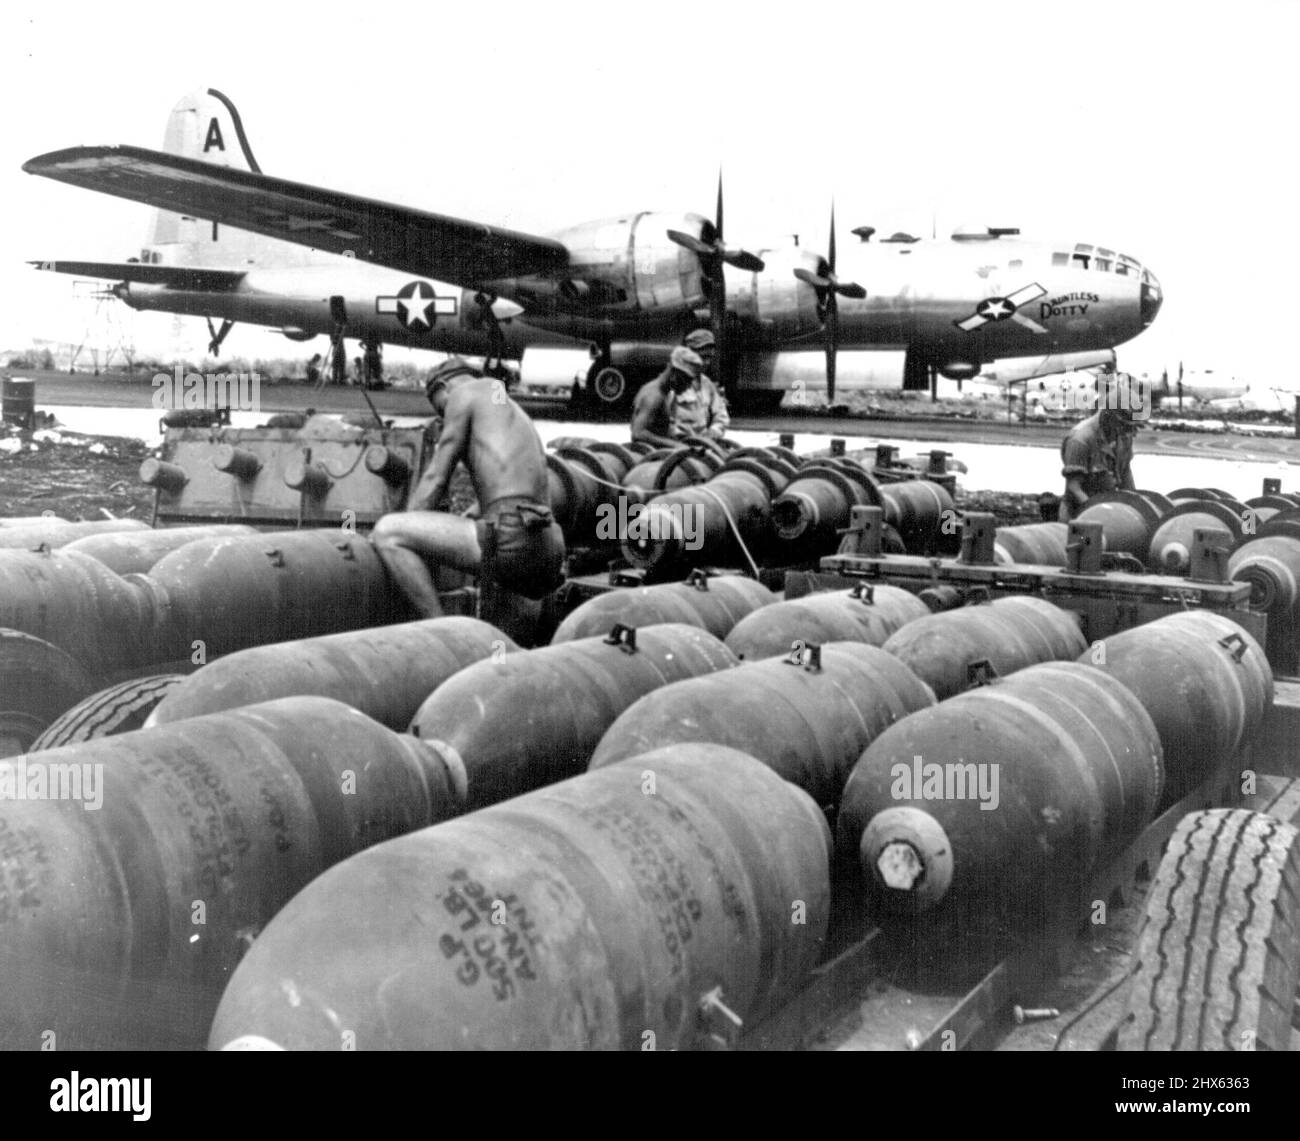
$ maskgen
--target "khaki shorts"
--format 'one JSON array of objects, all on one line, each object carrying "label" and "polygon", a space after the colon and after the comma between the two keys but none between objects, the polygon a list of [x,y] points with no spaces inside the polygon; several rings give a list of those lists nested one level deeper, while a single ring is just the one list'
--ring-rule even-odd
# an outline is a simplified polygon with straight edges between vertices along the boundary
[{"label": "khaki shorts", "polygon": [[475,524],[483,555],[482,575],[490,577],[494,585],[533,600],[544,598],[558,588],[564,581],[562,568],[565,555],[565,546],[562,532],[548,507],[527,499],[505,498],[490,504]]}]

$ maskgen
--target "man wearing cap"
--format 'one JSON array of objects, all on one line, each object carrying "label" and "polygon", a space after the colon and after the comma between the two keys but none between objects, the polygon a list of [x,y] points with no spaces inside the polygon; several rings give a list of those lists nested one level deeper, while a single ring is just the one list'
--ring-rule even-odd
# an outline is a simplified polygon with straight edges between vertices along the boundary
[{"label": "man wearing cap", "polygon": [[1059,522],[1067,522],[1076,517],[1091,497],[1112,490],[1135,490],[1135,484],[1131,469],[1135,425],[1130,408],[1103,407],[1091,416],[1078,423],[1062,442],[1061,451],[1066,488],[1058,513]]},{"label": "man wearing cap", "polygon": [[668,366],[658,376],[641,387],[634,400],[631,427],[632,442],[645,442],[660,447],[675,447],[685,433],[674,424],[674,405],[676,397],[686,391],[703,370],[703,360],[695,351],[679,345],[672,350]]},{"label": "man wearing cap", "polygon": [[[501,381],[487,377],[457,357],[436,368],[426,386],[426,395],[443,424],[432,458],[403,513],[384,515],[375,526],[371,540],[390,573],[421,616],[431,618],[443,615],[430,566],[445,566],[479,575],[481,591],[485,583],[538,601],[560,586],[565,549],[562,534],[550,511],[546,460],[542,443],[528,416],[507,395]],[[441,509],[456,463],[464,461],[477,495],[481,515],[476,521]]]},{"label": "man wearing cap", "polygon": [[685,335],[683,345],[697,354],[703,362],[703,370],[689,388],[676,397],[674,408],[674,423],[687,435],[722,438],[729,424],[729,416],[724,399],[709,375],[716,357],[716,343],[712,332],[706,329],[699,329]]}]

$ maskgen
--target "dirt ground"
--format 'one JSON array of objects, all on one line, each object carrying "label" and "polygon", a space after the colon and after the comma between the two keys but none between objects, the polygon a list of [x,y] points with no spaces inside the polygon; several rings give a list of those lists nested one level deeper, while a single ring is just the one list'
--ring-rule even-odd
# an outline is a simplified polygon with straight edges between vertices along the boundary
[{"label": "dirt ground", "polygon": [[139,481],[140,464],[151,452],[141,440],[116,437],[97,437],[46,429],[34,431],[6,431],[0,438],[0,516],[38,515],[46,511],[72,521],[132,518],[150,520],[154,491]]}]

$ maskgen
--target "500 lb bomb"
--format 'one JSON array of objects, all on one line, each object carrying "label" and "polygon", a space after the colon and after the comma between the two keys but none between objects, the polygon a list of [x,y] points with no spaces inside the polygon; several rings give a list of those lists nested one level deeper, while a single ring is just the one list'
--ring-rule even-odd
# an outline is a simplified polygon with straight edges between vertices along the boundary
[{"label": "500 lb bomb", "polygon": [[882,506],[881,489],[866,470],[851,462],[806,463],[772,503],[772,521],[777,540],[792,553],[804,559],[833,552],[839,544],[839,532],[847,526],[853,506]]},{"label": "500 lb bomb", "polygon": [[151,593],[158,617],[156,662],[190,657],[194,640],[203,641],[210,658],[251,646],[380,625],[408,617],[372,545],[365,538],[335,530],[303,530],[195,541],[161,559],[137,584]]},{"label": "500 lb bomb", "polygon": [[[38,758],[0,763],[0,920],[0,974],[22,984],[0,987],[0,1047],[40,1049],[44,1032],[53,1031],[58,1048],[201,1047],[222,987],[252,938],[285,902],[326,867],[372,844],[455,814],[464,774],[436,748],[383,727],[342,704],[319,698],[292,698],[44,752]],[[80,790],[80,798],[29,799],[39,767],[47,780]]]},{"label": "500 lb bomb", "polygon": [[1035,597],[1010,595],[987,604],[971,605],[917,619],[903,626],[885,642],[883,648],[898,657],[933,689],[940,701],[969,686],[971,667],[982,661],[988,662],[1001,677],[1039,662],[1077,659],[1086,648],[1076,615]]},{"label": "500 lb bomb", "polygon": [[312,695],[340,700],[393,730],[404,731],[423,701],[440,685],[465,667],[491,656],[519,650],[517,645],[493,626],[469,617],[445,617],[250,648],[211,662],[180,682],[153,710],[145,725],[164,724],[282,697]]},{"label": "500 lb bomb", "polygon": [[556,451],[547,453],[549,499],[554,515],[564,532],[566,543],[579,546],[593,541],[598,509],[603,505],[615,503],[621,493],[636,503],[646,497],[640,492],[624,492],[621,486],[628,473],[637,463],[637,455],[614,444],[594,444],[589,447],[561,447]]},{"label": "500 lb bomb", "polygon": [[903,589],[883,584],[859,585],[849,591],[822,592],[768,606],[744,618],[725,636],[728,647],[741,658],[752,661],[788,653],[796,643],[858,642],[878,646],[909,621],[928,616],[931,610],[915,595]]},{"label": "500 lb bomb", "polygon": [[762,558],[761,544],[767,541],[771,500],[784,488],[794,470],[777,458],[764,460],[747,456],[729,459],[720,472],[706,483],[669,492],[646,504],[622,545],[623,554],[632,565],[660,576],[686,573],[694,563],[746,565],[742,542],[754,560]]},{"label": "500 lb bomb", "polygon": [[778,596],[754,579],[737,575],[709,576],[696,572],[685,583],[667,583],[644,587],[615,589],[592,598],[573,610],[560,625],[551,641],[555,644],[607,633],[615,623],[636,627],[666,623],[679,623],[701,627],[717,638],[724,638],[734,626],[756,610],[776,603]]},{"label": "500 lb bomb", "polygon": [[147,532],[151,529],[141,520],[115,519],[74,523],[58,520],[34,522],[27,525],[0,528],[0,548],[15,549],[33,549],[42,545],[49,549],[57,549],[88,536],[112,533]]},{"label": "500 lb bomb", "polygon": [[378,846],[331,870],[298,895],[264,931],[230,981],[213,1024],[210,1046],[303,1049],[673,1049],[693,1046],[701,1032],[700,1005],[710,991],[746,1023],[774,1009],[799,985],[818,958],[829,911],[828,830],[813,800],[750,758],[717,746],[688,745],[654,752]]},{"label": "500 lb bomb", "polygon": [[3,625],[47,641],[74,657],[90,674],[99,676],[136,665],[147,664],[153,650],[148,635],[151,611],[145,594],[90,556],[59,550],[40,552],[0,549],[0,596],[3,600]]},{"label": "500 lb bomb", "polygon": [[1057,521],[996,528],[994,544],[995,560],[1001,564],[1031,564],[1061,567],[1066,564],[1066,545],[1068,534],[1068,526]]},{"label": "500 lb bomb", "polygon": [[463,759],[468,781],[467,809],[480,807],[583,772],[604,732],[637,699],[667,683],[737,666],[739,661],[720,641],[701,629],[675,623],[638,629],[619,627],[607,638],[589,638],[528,651],[470,665],[433,692],[418,710],[410,729],[418,736],[450,748]]},{"label": "500 lb bomb", "polygon": [[883,732],[867,747],[845,786],[838,821],[837,843],[845,858],[856,858],[882,909],[909,914],[944,908],[950,916],[1007,924],[1014,932],[1058,914],[1058,904],[1078,903],[1073,896],[1099,861],[1119,853],[1153,817],[1162,785],[1161,745],[1156,727],[1138,699],[1117,679],[1086,664],[1046,663],[910,715]]},{"label": "500 lb bomb", "polygon": [[814,797],[819,805],[835,805],[854,763],[875,736],[901,717],[935,703],[932,691],[893,656],[874,646],[841,643],[818,647],[798,647],[791,660],[770,659],[663,687],[637,701],[606,732],[590,761],[592,770],[634,756],[651,748],[674,743],[705,742],[736,748],[758,759]]},{"label": "500 lb bomb", "polygon": [[244,525],[233,524],[119,531],[91,535],[67,544],[65,549],[94,557],[117,574],[146,573],[164,556],[195,540],[255,534],[254,528]]},{"label": "500 lb bomb", "polygon": [[1188,610],[1134,627],[1093,646],[1080,660],[1100,668],[1126,685],[1143,705],[1156,727],[1162,743],[1166,781],[1161,808],[1170,805],[1203,781],[1259,727],[1274,697],[1272,671],[1262,648],[1247,632],[1226,617],[1202,610]]}]

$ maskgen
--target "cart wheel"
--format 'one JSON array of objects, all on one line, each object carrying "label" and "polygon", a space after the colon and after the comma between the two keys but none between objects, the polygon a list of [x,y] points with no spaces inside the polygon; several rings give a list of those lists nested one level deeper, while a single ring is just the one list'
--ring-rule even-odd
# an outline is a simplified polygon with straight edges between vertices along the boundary
[{"label": "cart wheel", "polygon": [[128,680],[93,694],[54,719],[29,747],[31,753],[127,732],[141,728],[154,707],[185,677],[180,674],[163,674]]},{"label": "cart wheel", "polygon": [[1215,809],[1186,815],[1174,833],[1153,884],[1136,948],[1126,1012],[1119,1029],[1118,1050],[1289,1050],[1292,1016],[1300,974],[1300,831],[1270,816],[1241,809]]}]

